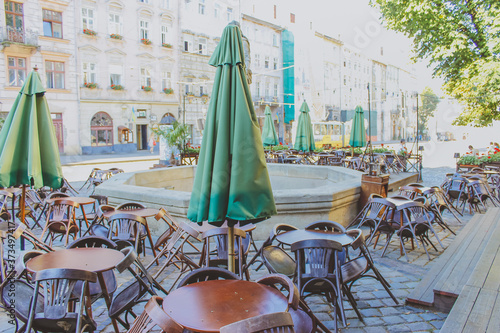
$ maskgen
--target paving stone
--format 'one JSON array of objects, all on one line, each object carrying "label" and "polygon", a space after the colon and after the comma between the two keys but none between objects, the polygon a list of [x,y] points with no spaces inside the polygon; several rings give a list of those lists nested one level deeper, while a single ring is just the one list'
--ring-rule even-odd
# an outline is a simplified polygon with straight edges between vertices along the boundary
[{"label": "paving stone", "polygon": [[385,305],[382,301],[378,300],[368,300],[367,302],[369,306],[373,308],[377,308],[385,306]]},{"label": "paving stone", "polygon": [[429,321],[433,320],[442,319],[442,317],[435,313],[431,312],[421,313],[420,315],[424,320]]},{"label": "paving stone", "polygon": [[[359,327],[364,327],[366,326],[363,322],[358,319],[351,319],[347,321],[347,326],[348,328]],[[341,326],[341,324],[339,321],[339,325]]]},{"label": "paving stone", "polygon": [[381,316],[381,312],[377,309],[373,309],[369,308],[367,309],[361,309],[360,311],[363,317],[372,317]]},{"label": "paving stone", "polygon": [[405,321],[404,319],[399,316],[385,316],[381,318],[386,322],[386,323],[391,325],[396,324],[404,323]]},{"label": "paving stone", "polygon": [[378,327],[365,327],[364,329],[366,333],[385,333],[388,331],[385,328],[381,326],[376,326]]},{"label": "paving stone", "polygon": [[401,316],[405,321],[410,323],[413,322],[421,322],[425,320],[421,317],[419,315],[410,313],[411,314],[402,314]]},{"label": "paving stone", "polygon": [[409,328],[413,331],[414,331],[421,330],[419,331],[426,330],[432,330],[434,327],[430,324],[426,322],[422,321],[423,322],[409,323],[407,324]]},{"label": "paving stone", "polygon": [[444,324],[444,321],[440,320],[434,320],[429,322],[431,325],[437,329],[441,329]]},{"label": "paving stone", "polygon": [[364,322],[366,325],[367,326],[383,326],[385,323],[382,319],[381,317],[363,317]]},{"label": "paving stone", "polygon": [[392,325],[387,327],[388,332],[400,333],[403,332],[411,332],[411,330],[408,326],[404,325]]}]

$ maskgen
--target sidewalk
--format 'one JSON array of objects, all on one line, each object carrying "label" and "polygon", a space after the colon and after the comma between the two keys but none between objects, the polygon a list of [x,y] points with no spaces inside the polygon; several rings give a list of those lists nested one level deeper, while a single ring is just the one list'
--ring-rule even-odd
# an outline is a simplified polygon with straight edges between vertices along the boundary
[{"label": "sidewalk", "polygon": [[115,163],[145,161],[152,161],[159,160],[159,154],[157,153],[151,154],[148,149],[135,152],[131,153],[117,153],[107,154],[85,155],[61,155],[60,158],[62,166],[87,165],[91,165],[107,163]]}]

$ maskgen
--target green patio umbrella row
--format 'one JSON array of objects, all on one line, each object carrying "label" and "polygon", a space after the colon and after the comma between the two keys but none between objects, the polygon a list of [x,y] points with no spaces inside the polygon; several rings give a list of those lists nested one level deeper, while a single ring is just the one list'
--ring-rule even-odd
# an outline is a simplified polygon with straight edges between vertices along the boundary
[{"label": "green patio umbrella row", "polygon": [[309,108],[306,102],[304,101],[300,108],[300,114],[298,120],[296,137],[294,147],[295,150],[307,152],[314,151],[315,147],[315,143],[311,119],[309,113]]}]

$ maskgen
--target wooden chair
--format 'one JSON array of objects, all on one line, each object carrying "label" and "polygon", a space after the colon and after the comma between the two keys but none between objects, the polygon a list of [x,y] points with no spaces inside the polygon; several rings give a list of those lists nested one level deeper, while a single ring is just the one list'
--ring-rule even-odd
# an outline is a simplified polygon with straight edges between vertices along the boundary
[{"label": "wooden chair", "polygon": [[[135,317],[137,317],[133,310],[134,306],[141,302],[143,297],[147,294],[153,296],[157,295],[157,290],[161,291],[164,295],[169,294],[147,270],[138,259],[138,256],[133,247],[129,247],[121,250],[121,252],[126,256],[115,267],[116,270],[121,273],[127,270],[135,278],[132,283],[127,285],[116,293],[113,297],[108,313],[110,318],[116,319],[122,326],[128,329],[130,326],[128,319],[128,315],[130,314]],[[123,320],[120,316],[125,313]]]},{"label": "wooden chair", "polygon": [[291,314],[293,321],[296,333],[310,333],[323,332],[327,333],[331,331],[318,319],[307,305],[300,297],[298,289],[292,281],[292,280],[280,274],[270,274],[259,279],[255,282],[267,285],[281,291],[286,291],[288,295],[284,295],[288,298],[288,307],[287,312]]},{"label": "wooden chair", "polygon": [[[35,273],[33,278],[35,285],[26,330],[28,333],[32,329],[40,331],[61,332],[67,332],[72,331],[76,332],[89,331],[93,332],[96,328],[96,324],[92,317],[88,282],[97,282],[97,273],[80,270],[68,269],[47,269]],[[79,301],[74,312],[68,303],[74,294],[77,281],[83,281],[78,292],[80,294]],[[38,312],[36,306],[40,293],[43,295],[43,312]]]},{"label": "wooden chair", "polygon": [[262,261],[270,273],[277,273],[282,274],[288,277],[293,279],[296,273],[296,263],[280,246],[270,245],[262,248],[260,253]]},{"label": "wooden chair", "polygon": [[143,252],[145,256],[145,240],[147,236],[146,231],[146,220],[142,217],[134,214],[120,213],[112,216],[109,220],[109,226],[107,238],[113,241],[118,245],[118,250],[132,245],[137,253]]},{"label": "wooden chair", "polygon": [[321,221],[316,221],[309,224],[304,228],[307,230],[319,230],[335,232],[343,233],[347,232],[344,226],[337,222],[332,221],[328,220],[319,220]]},{"label": "wooden chair", "polygon": [[300,295],[304,299],[309,296],[316,294],[325,296],[332,305],[334,310],[335,326],[335,330],[337,330],[337,316],[341,318],[342,322],[346,326],[346,319],[342,302],[341,285],[342,285],[338,255],[343,249],[341,244],[334,241],[321,239],[315,240],[305,240],[293,243],[290,248],[294,252],[297,265],[297,283]]},{"label": "wooden chair", "polygon": [[134,202],[125,202],[116,207],[116,210],[134,210],[147,208],[145,206],[140,203]]},{"label": "wooden chair", "polygon": [[91,223],[89,227],[85,233],[84,236],[88,233],[90,235],[103,237],[107,237],[109,232],[109,228],[106,224],[106,219],[103,213],[111,212],[115,212],[115,207],[108,205],[100,205],[97,209],[96,213],[95,218]]},{"label": "wooden chair", "polygon": [[497,203],[493,200],[493,196],[487,187],[487,184],[480,180],[475,180],[471,181],[467,184],[468,190],[468,196],[467,203],[469,204],[470,210],[475,209],[473,210],[481,213],[480,205],[484,210],[485,213],[487,209],[486,204],[487,200],[488,200],[492,203],[494,207],[497,207]]},{"label": "wooden chair", "polygon": [[351,229],[346,232],[354,239],[350,246],[354,250],[359,250],[359,255],[353,258],[351,258],[341,266],[342,278],[342,288],[345,294],[348,298],[359,319],[363,321],[361,314],[358,309],[351,291],[353,284],[362,278],[369,277],[373,278],[380,282],[385,289],[396,304],[399,304],[397,300],[390,290],[390,286],[375,266],[368,249],[365,243],[365,239],[361,230],[359,229]]},{"label": "wooden chair", "polygon": [[[77,248],[106,248],[115,249],[117,248],[117,244],[107,238],[95,236],[87,236],[76,240],[72,243],[67,246],[68,249]],[[107,289],[108,293],[111,294],[116,291],[117,287],[117,281],[114,272],[111,270],[102,273],[102,276],[105,282]],[[103,294],[100,283],[98,282],[94,283],[90,282],[89,285],[90,294],[92,303],[99,299]]]},{"label": "wooden chair", "polygon": [[231,272],[223,268],[215,267],[204,267],[193,270],[189,273],[181,280],[177,286],[179,288],[189,284],[195,283],[203,281],[214,280],[225,280],[240,279],[240,277],[234,273]]},{"label": "wooden chair", "polygon": [[57,234],[62,234],[65,241],[65,247],[68,243],[69,237],[71,234],[75,240],[79,229],[76,223],[75,210],[81,206],[76,202],[62,198],[55,200],[51,203],[47,212],[46,223],[41,238],[47,233],[46,239],[50,237],[49,245],[51,245]]},{"label": "wooden chair", "polygon": [[275,332],[286,333],[295,333],[292,317],[288,312],[280,312],[278,313],[266,314],[246,319],[221,327],[220,332],[223,333],[271,333]]},{"label": "wooden chair", "polygon": [[185,329],[172,319],[162,308],[163,299],[158,296],[152,296],[145,306],[143,313],[137,317],[128,331],[128,333],[144,333],[149,332],[158,327],[161,329],[161,332],[170,333],[182,333]]},{"label": "wooden chair", "polygon": [[[219,228],[214,228],[204,232],[202,235],[204,242],[203,248],[204,260],[202,265],[206,267],[228,267],[228,227],[221,227]],[[236,273],[242,278],[244,273],[249,281],[249,273],[244,271],[243,268],[246,263],[246,255],[243,248],[243,239],[246,237],[246,233],[242,230],[234,227],[234,235],[235,265],[237,269]],[[211,252],[211,244],[213,240],[215,247],[215,251]]]}]

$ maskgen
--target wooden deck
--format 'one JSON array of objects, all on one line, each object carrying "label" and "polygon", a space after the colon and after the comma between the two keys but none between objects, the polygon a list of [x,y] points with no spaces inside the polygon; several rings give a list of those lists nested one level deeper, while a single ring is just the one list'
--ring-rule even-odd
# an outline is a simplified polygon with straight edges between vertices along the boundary
[{"label": "wooden deck", "polygon": [[499,295],[500,287],[500,208],[489,208],[485,214],[476,214],[460,232],[452,243],[436,261],[430,270],[406,300],[407,304],[417,305],[423,307],[431,307],[438,310],[450,313],[441,332],[500,332],[500,299]]}]

